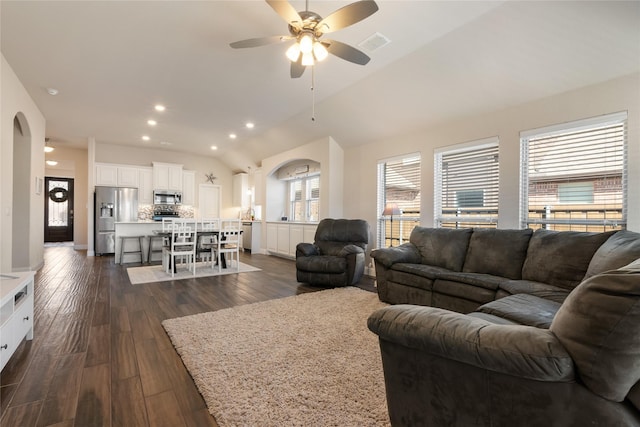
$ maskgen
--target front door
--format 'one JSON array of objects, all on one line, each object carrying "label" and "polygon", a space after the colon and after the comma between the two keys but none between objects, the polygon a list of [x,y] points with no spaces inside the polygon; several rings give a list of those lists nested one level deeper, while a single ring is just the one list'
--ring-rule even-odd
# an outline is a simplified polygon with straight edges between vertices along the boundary
[{"label": "front door", "polygon": [[64,242],[73,241],[73,219],[74,215],[73,206],[73,196],[74,180],[69,178],[61,178],[45,177],[45,217],[44,234],[45,242]]}]

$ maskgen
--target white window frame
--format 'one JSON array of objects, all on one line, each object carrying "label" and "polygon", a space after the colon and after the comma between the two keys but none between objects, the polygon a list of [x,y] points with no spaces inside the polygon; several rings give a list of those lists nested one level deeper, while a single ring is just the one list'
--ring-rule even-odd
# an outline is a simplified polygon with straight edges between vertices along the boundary
[{"label": "white window frame", "polygon": [[[626,229],[628,200],[627,196],[628,156],[627,111],[615,113],[524,131],[520,133],[521,155],[521,169],[520,186],[521,190],[520,207],[520,223],[522,228],[539,226],[550,229],[557,227],[595,227],[604,229],[621,227]],[[600,219],[586,219],[582,218],[574,219],[553,218],[553,207],[546,207],[547,211],[544,218],[529,217],[529,140],[536,138],[542,138],[566,133],[568,134],[613,125],[623,125],[622,174],[621,178],[622,186],[622,218],[607,218],[605,209],[605,216]],[[594,180],[608,175],[605,173],[593,176]],[[563,203],[559,201],[558,206],[562,207]],[[588,228],[588,229],[596,232],[595,228]],[[567,183],[576,182],[568,180]]]},{"label": "white window frame", "polygon": [[[388,199],[386,191],[386,183],[385,170],[388,163],[403,162],[418,163],[418,169],[417,180],[418,186],[416,190],[419,194],[415,197],[421,197],[422,157],[421,152],[414,152],[398,156],[379,160],[377,166],[377,202],[376,206],[377,228],[376,243],[378,248],[386,246],[388,230],[391,238],[391,244],[395,246],[403,243],[415,226],[420,224],[420,212],[413,214],[406,212],[402,212],[402,214],[393,216],[393,234],[386,228],[391,218],[382,214],[385,208],[387,201],[396,201]],[[403,210],[403,202],[397,200],[399,209]],[[418,198],[418,212],[421,208]]]},{"label": "white window frame", "polygon": [[[317,201],[319,210],[319,205],[320,201],[318,192],[318,198],[311,198],[311,189],[309,183],[311,181],[317,179],[319,192],[321,191],[320,184],[320,175],[318,174],[311,175],[299,178],[293,179],[288,182],[289,220],[294,221],[300,221],[305,222],[310,221],[309,216],[309,207],[312,200]],[[295,205],[296,201],[293,196],[293,189],[297,182],[301,184],[301,198],[298,202],[301,204],[302,218],[295,217]]]},{"label": "white window frame", "polygon": [[[441,227],[445,224],[455,223],[457,228],[471,227],[480,225],[488,227],[497,226],[498,222],[499,169],[499,157],[496,157],[497,163],[495,173],[495,182],[491,181],[496,188],[493,196],[495,199],[495,214],[490,213],[485,213],[465,216],[453,215],[445,215],[443,212],[443,191],[444,186],[443,159],[448,155],[467,153],[488,149],[495,149],[495,156],[499,155],[499,137],[490,137],[482,139],[440,148],[434,150],[434,222],[436,227]],[[487,193],[486,188],[473,188],[468,191],[483,191],[483,195]]]}]

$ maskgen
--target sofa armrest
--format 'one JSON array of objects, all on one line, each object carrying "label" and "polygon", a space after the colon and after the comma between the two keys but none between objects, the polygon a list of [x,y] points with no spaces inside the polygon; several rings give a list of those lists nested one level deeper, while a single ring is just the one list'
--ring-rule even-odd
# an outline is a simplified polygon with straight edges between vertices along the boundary
[{"label": "sofa armrest", "polygon": [[395,305],[378,310],[369,317],[367,327],[381,339],[441,357],[453,360],[491,371],[528,379],[551,382],[573,382],[576,376],[574,365],[570,356],[551,331],[528,326],[492,324],[484,320],[437,308],[409,305]]},{"label": "sofa armrest", "polygon": [[387,268],[391,267],[394,263],[410,263],[419,264],[422,260],[421,256],[417,248],[411,243],[406,243],[396,247],[374,249],[371,253],[371,257],[373,258]]},{"label": "sofa armrest", "polygon": [[296,257],[307,256],[315,256],[320,254],[318,247],[313,244],[309,243],[298,243],[296,247]]}]

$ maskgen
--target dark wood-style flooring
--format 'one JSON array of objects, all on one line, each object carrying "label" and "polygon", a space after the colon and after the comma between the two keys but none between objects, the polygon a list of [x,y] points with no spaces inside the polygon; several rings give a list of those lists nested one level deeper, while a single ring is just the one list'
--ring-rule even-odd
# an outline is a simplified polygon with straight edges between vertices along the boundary
[{"label": "dark wood-style flooring", "polygon": [[[131,285],[125,269],[136,264],[115,265],[113,256],[87,258],[86,251],[76,251],[70,246],[45,247],[44,266],[36,275],[35,289],[34,340],[23,342],[2,372],[0,378],[0,427],[55,426],[59,427],[82,426],[144,426],[199,427],[216,425],[194,383],[174,349],[161,324],[164,319],[177,317],[321,290],[295,281],[295,261],[264,255],[242,254],[241,261],[259,267],[263,271],[169,282]],[[373,279],[365,276],[359,287],[374,291]]]}]

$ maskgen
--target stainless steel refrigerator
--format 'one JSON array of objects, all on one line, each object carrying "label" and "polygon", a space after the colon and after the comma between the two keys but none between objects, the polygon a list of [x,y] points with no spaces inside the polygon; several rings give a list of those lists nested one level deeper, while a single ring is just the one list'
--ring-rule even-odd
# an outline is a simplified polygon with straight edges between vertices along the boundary
[{"label": "stainless steel refrigerator", "polygon": [[115,222],[135,222],[138,218],[138,188],[112,187],[107,187],[95,186],[95,254],[99,255],[115,253]]}]

